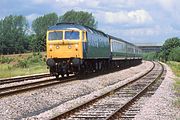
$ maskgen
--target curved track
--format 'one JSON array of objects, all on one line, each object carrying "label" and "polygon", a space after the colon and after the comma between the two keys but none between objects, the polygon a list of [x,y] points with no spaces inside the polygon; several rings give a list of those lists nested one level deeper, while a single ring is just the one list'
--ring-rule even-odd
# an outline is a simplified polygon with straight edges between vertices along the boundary
[{"label": "curved track", "polygon": [[139,78],[126,84],[115,90],[109,92],[101,96],[97,97],[94,99],[89,101],[84,104],[80,105],[77,107],[73,108],[70,110],[54,118],[52,119],[54,120],[67,119],[73,120],[76,119],[104,119],[115,119],[121,117],[118,115],[122,115],[125,110],[129,108],[136,100],[143,96],[154,83],[158,80],[159,80],[164,71],[164,70],[163,66],[159,63],[155,62],[157,63],[154,63],[154,67],[147,73]]}]

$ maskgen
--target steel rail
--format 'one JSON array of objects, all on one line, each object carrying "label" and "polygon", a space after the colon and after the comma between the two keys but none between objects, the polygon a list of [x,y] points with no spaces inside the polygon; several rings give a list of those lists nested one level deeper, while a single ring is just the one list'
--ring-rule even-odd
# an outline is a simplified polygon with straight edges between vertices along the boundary
[{"label": "steel rail", "polygon": [[42,78],[46,77],[50,77],[50,74],[45,73],[45,74],[36,75],[32,75],[28,76],[18,77],[10,78],[0,79],[0,85],[11,83],[24,81],[29,80],[39,79]]},{"label": "steel rail", "polygon": [[88,106],[92,104],[93,103],[94,103],[100,99],[101,99],[111,94],[112,94],[112,92],[117,90],[120,89],[124,88],[125,87],[130,84],[131,84],[147,75],[149,73],[153,70],[155,66],[154,61],[153,63],[153,67],[151,69],[141,76],[135,79],[134,80],[124,84],[118,88],[114,89],[113,91],[109,91],[109,92],[102,94],[104,95],[98,96],[84,103],[79,105],[80,106],[74,107],[63,113],[58,115],[59,116],[55,116],[55,117],[51,119],[54,120],[58,120],[63,119],[75,112],[81,109],[81,108],[85,108],[83,107]]},{"label": "steel rail", "polygon": [[159,80],[163,73],[164,69],[163,65],[160,63],[158,64],[160,64],[162,68],[160,74],[150,83],[143,89],[139,92],[131,99],[128,101],[121,107],[110,115],[104,120],[113,120],[120,116],[121,115],[122,115],[125,110],[126,110],[139,98],[147,91],[149,87],[153,85],[157,80]]},{"label": "steel rail", "polygon": [[16,94],[29,91],[42,88],[45,87],[46,87],[58,84],[72,81],[76,79],[76,77],[72,76],[65,78],[61,78],[58,80],[53,79],[42,81],[35,82],[31,83],[23,84],[15,86],[6,87],[2,88],[0,88],[0,98],[7,96]]},{"label": "steel rail", "polygon": [[[80,80],[85,78],[87,78],[85,79],[94,77],[98,75],[105,74],[106,72],[104,73],[96,73],[84,76],[85,75],[79,76],[75,76],[75,75],[65,78],[67,77],[63,78],[62,77],[58,79],[58,80],[54,78],[53,80],[53,78],[48,80],[39,81],[35,82],[22,84],[13,86],[6,87],[0,88],[0,98],[11,95],[16,94],[23,92],[28,91],[35,89],[38,89],[39,88],[48,86],[57,84],[62,83],[69,81],[75,80],[76,79],[80,79]],[[14,78],[2,79],[0,81],[0,85],[3,84],[18,82],[29,80],[39,79],[42,78],[51,76],[48,74],[42,74],[40,75],[36,75],[21,77]],[[71,79],[71,77],[73,77],[72,80],[65,80],[65,79],[69,78]],[[59,80],[61,81],[58,81]],[[41,85],[42,84],[44,85]]]}]

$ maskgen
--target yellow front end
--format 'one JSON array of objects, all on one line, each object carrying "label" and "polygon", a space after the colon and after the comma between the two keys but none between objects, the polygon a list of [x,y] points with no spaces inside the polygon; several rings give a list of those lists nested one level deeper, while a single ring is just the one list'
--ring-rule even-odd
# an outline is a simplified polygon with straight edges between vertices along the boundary
[{"label": "yellow front end", "polygon": [[[84,31],[78,30],[52,30],[47,32],[47,40],[46,38],[47,46],[47,58],[78,58],[82,59],[83,57],[83,47],[82,42],[84,38]],[[73,35],[74,33],[74,37]]]}]

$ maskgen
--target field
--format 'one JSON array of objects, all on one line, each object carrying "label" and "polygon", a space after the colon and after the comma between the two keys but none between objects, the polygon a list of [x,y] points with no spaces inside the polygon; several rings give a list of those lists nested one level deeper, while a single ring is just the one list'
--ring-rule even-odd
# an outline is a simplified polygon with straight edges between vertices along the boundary
[{"label": "field", "polygon": [[49,72],[48,71],[45,61],[46,60],[45,55],[44,53],[26,53],[28,54],[24,54],[6,55],[1,55],[0,58],[0,78],[4,78],[17,76],[28,75],[33,74]]},{"label": "field", "polygon": [[179,98],[175,101],[175,105],[179,108],[180,108],[180,62],[176,62],[170,61],[167,63],[169,65],[177,77],[175,78],[176,84],[175,82],[174,87],[177,97]]}]

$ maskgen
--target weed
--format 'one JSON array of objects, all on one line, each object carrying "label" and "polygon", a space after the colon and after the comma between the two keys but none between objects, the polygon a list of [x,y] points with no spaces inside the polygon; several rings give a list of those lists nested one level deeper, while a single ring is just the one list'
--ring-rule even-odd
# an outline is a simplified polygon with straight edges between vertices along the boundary
[{"label": "weed", "polygon": [[179,108],[180,108],[180,63],[179,62],[169,61],[167,63],[171,68],[173,72],[174,72],[177,77],[176,76],[174,85],[175,95],[177,96],[177,100],[175,102],[175,106]]},{"label": "weed", "polygon": [[180,108],[180,98],[176,98],[178,99],[174,102],[174,105],[178,108]]},{"label": "weed", "polygon": [[9,63],[15,60],[13,59],[15,58],[11,58],[2,56],[1,58],[0,56],[0,63]]},{"label": "weed", "polygon": [[24,59],[26,60],[18,60],[18,64],[17,62],[16,67],[24,68],[28,68],[29,66],[28,60]]},{"label": "weed", "polygon": [[180,77],[180,62],[168,61],[167,63],[171,68],[177,77]]},{"label": "weed", "polygon": [[46,59],[44,53],[29,53],[25,54],[5,55],[0,56],[0,78],[13,77],[15,76],[26,75],[34,74],[48,72],[48,71],[47,67],[45,63]]}]

